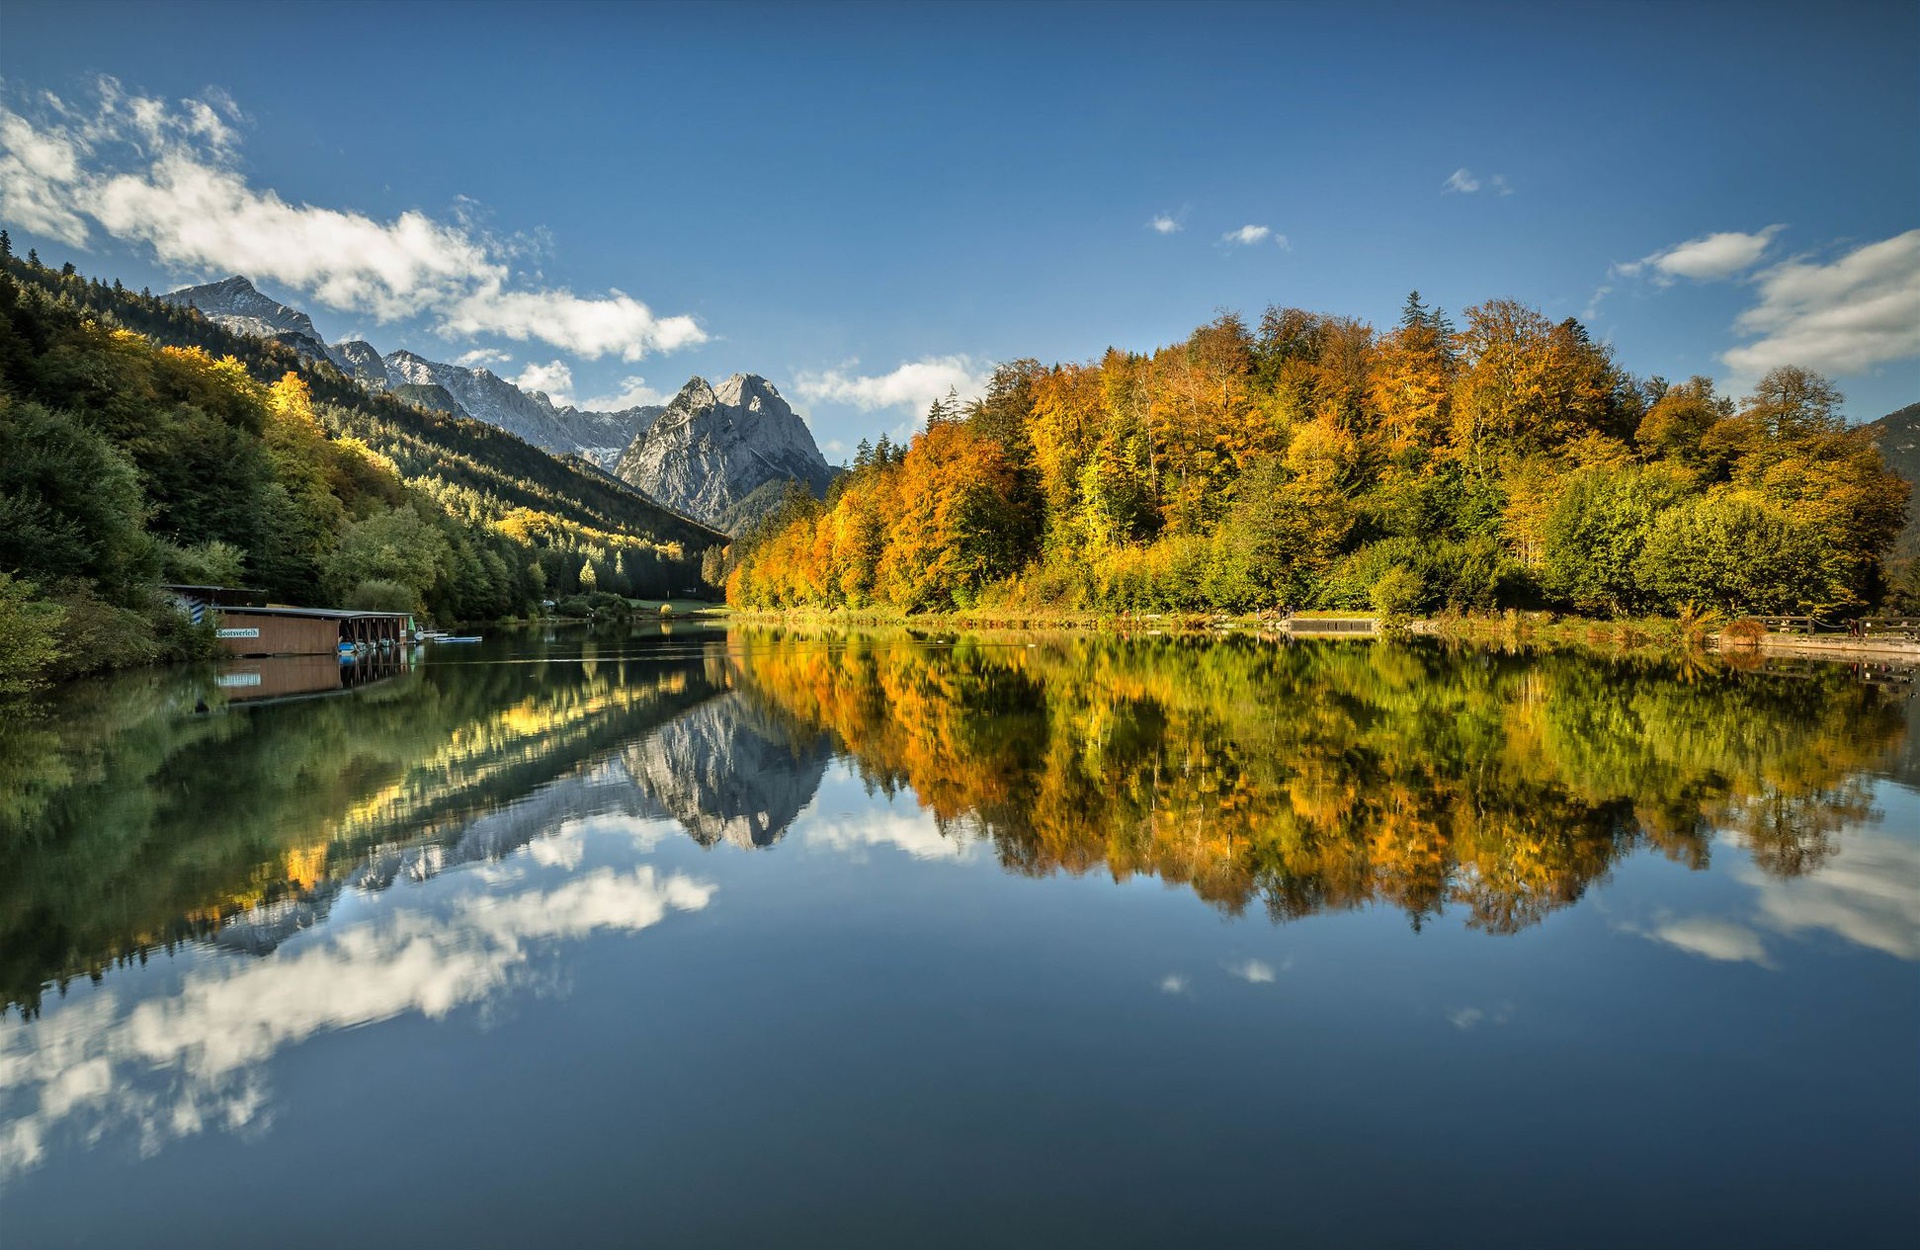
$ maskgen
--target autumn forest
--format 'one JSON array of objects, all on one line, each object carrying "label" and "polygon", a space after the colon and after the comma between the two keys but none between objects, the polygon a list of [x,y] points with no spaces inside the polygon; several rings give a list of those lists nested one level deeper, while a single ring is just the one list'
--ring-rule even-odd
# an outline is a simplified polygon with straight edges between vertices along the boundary
[{"label": "autumn forest", "polygon": [[914,613],[984,606],[1139,611],[1349,609],[1396,616],[1523,607],[1612,616],[1690,612],[1855,614],[1911,589],[1893,584],[1884,560],[1905,519],[1909,485],[1886,467],[1868,432],[1847,424],[1836,387],[1812,371],[1778,367],[1736,400],[1705,378],[1636,380],[1580,325],[1498,298],[1466,309],[1458,323],[1414,294],[1387,332],[1351,318],[1270,307],[1255,324],[1226,312],[1183,341],[1144,355],[1112,349],[1094,363],[1046,366],[1028,359],[1000,366],[981,399],[939,401],[909,444],[865,446],[823,502],[799,494],[708,570],[739,607],[876,609]]}]

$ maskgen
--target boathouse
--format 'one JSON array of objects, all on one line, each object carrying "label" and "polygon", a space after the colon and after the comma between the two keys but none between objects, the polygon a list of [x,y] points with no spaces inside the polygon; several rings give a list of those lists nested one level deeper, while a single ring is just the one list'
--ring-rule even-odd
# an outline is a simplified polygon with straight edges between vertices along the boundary
[{"label": "boathouse", "polygon": [[415,630],[411,614],[343,609],[270,606],[225,606],[217,608],[217,639],[228,654],[244,656],[335,654],[343,644],[374,648],[403,647]]}]

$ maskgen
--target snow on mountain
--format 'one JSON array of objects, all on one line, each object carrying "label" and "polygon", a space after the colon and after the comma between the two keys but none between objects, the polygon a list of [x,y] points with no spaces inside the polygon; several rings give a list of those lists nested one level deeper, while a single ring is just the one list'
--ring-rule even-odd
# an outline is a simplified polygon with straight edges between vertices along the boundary
[{"label": "snow on mountain", "polygon": [[786,479],[802,482],[817,495],[823,495],[833,475],[806,425],[767,380],[756,375],[734,374],[716,388],[700,377],[692,378],[650,426],[636,437],[620,459],[616,474],[661,502],[702,520],[711,520],[767,482]]}]

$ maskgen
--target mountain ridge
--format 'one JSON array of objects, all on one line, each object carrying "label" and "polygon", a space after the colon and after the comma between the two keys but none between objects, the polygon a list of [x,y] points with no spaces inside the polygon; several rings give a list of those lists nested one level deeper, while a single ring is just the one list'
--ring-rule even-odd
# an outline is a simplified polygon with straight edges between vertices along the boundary
[{"label": "mountain ridge", "polygon": [[[493,425],[558,458],[577,457],[690,519],[711,525],[732,505],[769,481],[796,480],[820,496],[833,474],[804,423],[766,379],[755,374],[733,373],[717,390],[702,377],[692,377],[672,403],[605,411],[555,404],[545,392],[529,391],[486,368],[435,361],[404,347],[383,353],[363,339],[326,343],[308,314],[267,296],[240,274],[219,281],[183,288],[159,297],[168,302],[194,308],[210,321],[231,332],[284,343],[311,364],[326,363],[365,389]],[[676,424],[657,438],[648,438],[665,415],[677,411]]]}]

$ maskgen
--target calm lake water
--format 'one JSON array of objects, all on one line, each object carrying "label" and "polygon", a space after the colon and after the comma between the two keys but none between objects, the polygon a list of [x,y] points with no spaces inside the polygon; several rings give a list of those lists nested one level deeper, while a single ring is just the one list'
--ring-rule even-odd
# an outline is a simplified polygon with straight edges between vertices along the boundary
[{"label": "calm lake water", "polygon": [[259,662],[216,673],[143,673],[66,692],[41,719],[0,723],[0,1240],[25,1247],[717,1245],[1777,1246],[1906,1244],[1920,1216],[1920,730],[1910,685],[1835,666],[1726,667],[1380,645],[1028,636],[796,635],[651,626],[631,632],[504,635],[387,672],[336,667]]}]

